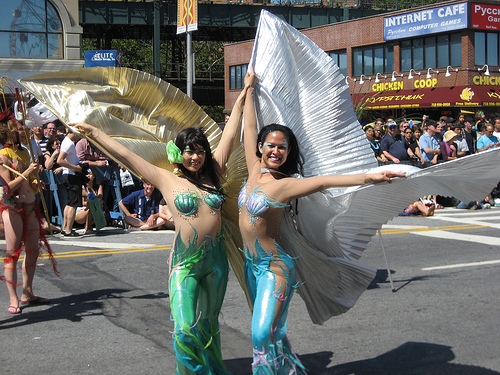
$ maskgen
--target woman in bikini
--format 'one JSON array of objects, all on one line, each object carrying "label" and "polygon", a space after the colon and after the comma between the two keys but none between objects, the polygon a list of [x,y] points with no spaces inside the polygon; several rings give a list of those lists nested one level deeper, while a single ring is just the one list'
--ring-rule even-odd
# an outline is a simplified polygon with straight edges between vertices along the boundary
[{"label": "woman in bikini", "polygon": [[176,374],[229,374],[222,360],[218,319],[226,288],[229,270],[227,257],[222,238],[221,208],[224,198],[221,189],[220,177],[224,171],[240,121],[247,90],[255,82],[255,78],[247,74],[245,78],[245,87],[237,99],[216,151],[212,154],[208,140],[200,128],[186,128],[178,134],[174,142],[170,141],[167,147],[170,160],[175,163],[180,171],[178,175],[150,164],[96,128],[87,124],[73,124],[90,138],[97,140],[104,147],[104,151],[118,160],[125,160],[149,182],[161,191],[172,213],[176,231],[174,244],[170,257],[170,276],[169,280],[170,302],[174,323],[173,344],[177,359]]},{"label": "woman in bikini", "polygon": [[385,172],[373,174],[322,176],[299,179],[290,177],[295,174],[302,174],[302,159],[296,138],[289,128],[276,124],[265,126],[257,135],[257,124],[253,96],[253,86],[248,90],[245,102],[245,118],[244,137],[245,153],[249,177],[240,194],[238,202],[240,209],[239,227],[241,231],[246,259],[245,272],[246,281],[253,307],[252,326],[252,336],[254,359],[252,366],[254,374],[305,374],[305,369],[296,356],[292,352],[286,337],[287,310],[297,283],[294,260],[280,244],[280,228],[283,215],[291,200],[333,187],[345,187],[389,181],[394,177],[404,177],[402,173]]},{"label": "woman in bikini", "polygon": [[[0,152],[0,177],[3,187],[3,198],[0,205],[0,210],[4,225],[6,245],[6,256],[4,260],[4,275],[10,299],[10,304],[7,310],[8,314],[17,314],[21,313],[20,305],[41,304],[50,303],[50,300],[35,295],[33,291],[33,282],[40,248],[39,241],[48,252],[56,274],[55,261],[49,245],[45,238],[44,231],[41,224],[42,220],[35,197],[36,186],[34,174],[41,171],[41,167],[36,163],[31,163],[28,151],[20,146],[19,133],[23,131],[20,125],[9,120],[0,123],[0,143],[4,145]],[[21,300],[18,299],[17,290],[17,273],[17,263],[24,244],[25,255],[22,265],[22,289]]]}]

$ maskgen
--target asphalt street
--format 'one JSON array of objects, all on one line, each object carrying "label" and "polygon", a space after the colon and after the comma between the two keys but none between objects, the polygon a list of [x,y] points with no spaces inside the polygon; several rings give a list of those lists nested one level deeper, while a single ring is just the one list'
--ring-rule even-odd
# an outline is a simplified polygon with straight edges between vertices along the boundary
[{"label": "asphalt street", "polygon": [[[432,374],[500,374],[500,299],[498,288],[500,281],[500,206],[489,210],[472,211],[451,209],[437,210],[434,218],[398,217],[382,228],[382,239],[376,235],[360,260],[379,269],[376,278],[351,310],[320,325],[312,324],[301,298],[295,294],[289,313],[289,337],[293,347],[311,374]],[[173,324],[170,320],[167,261],[173,237],[171,231],[129,232],[116,228],[105,228],[101,233],[77,239],[64,239],[56,235],[50,241],[56,253],[61,277],[55,277],[47,259],[39,259],[34,292],[53,301],[50,305],[25,307],[20,315],[7,315],[8,297],[5,285],[0,288],[0,374],[174,374],[175,357],[171,341]],[[251,354],[250,313],[241,289],[232,272],[220,320],[224,359],[229,370],[236,375],[251,374]],[[393,292],[381,245],[384,244],[394,283]]]}]

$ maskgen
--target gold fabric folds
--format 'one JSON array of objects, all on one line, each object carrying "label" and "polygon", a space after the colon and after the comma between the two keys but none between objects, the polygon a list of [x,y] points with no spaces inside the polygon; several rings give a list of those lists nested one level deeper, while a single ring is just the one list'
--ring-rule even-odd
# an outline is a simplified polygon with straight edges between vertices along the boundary
[{"label": "gold fabric folds", "polygon": [[[124,145],[133,152],[152,164],[172,171],[173,167],[168,161],[165,144],[182,130],[189,127],[197,127],[202,128],[210,143],[213,152],[217,148],[222,132],[219,127],[195,102],[174,86],[150,74],[126,68],[104,67],[94,67],[35,75],[19,81],[22,85],[57,116],[65,124],[72,122],[84,122],[94,125]],[[223,206],[224,227],[228,257],[242,287],[246,291],[243,274],[244,258],[238,249],[241,245],[241,237],[237,226],[238,218],[237,196],[243,180],[247,175],[244,153],[240,143],[235,140],[233,151],[229,159],[223,181],[223,185],[229,198]],[[127,164],[126,160],[115,160],[142,179],[140,173]],[[100,148],[99,143],[92,139],[87,139]]]}]

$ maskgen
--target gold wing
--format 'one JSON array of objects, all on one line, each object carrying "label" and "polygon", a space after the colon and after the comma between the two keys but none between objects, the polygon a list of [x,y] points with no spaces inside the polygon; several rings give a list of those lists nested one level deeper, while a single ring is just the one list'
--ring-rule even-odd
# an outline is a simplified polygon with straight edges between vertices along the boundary
[{"label": "gold wing", "polygon": [[[153,165],[173,171],[173,167],[168,160],[165,144],[182,130],[189,127],[202,128],[207,137],[213,151],[218,147],[222,132],[217,124],[190,98],[174,86],[150,74],[126,68],[96,67],[55,72],[36,75],[20,80],[21,84],[49,109],[65,124],[77,121],[92,124]],[[247,173],[244,152],[239,141],[235,140],[232,153],[228,161],[223,184],[229,198],[223,207],[224,227],[228,257],[235,273],[248,298],[244,280],[244,258],[239,249],[242,243],[238,227],[238,216],[237,195]],[[140,174],[124,161],[118,161],[141,179]],[[92,139],[87,139],[100,148],[99,143]]]}]

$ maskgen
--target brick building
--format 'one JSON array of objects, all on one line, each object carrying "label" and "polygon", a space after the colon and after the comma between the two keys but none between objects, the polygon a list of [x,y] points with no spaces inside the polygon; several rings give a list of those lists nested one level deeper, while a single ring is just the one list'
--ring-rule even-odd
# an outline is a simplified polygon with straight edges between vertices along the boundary
[{"label": "brick building", "polygon": [[[346,78],[355,108],[364,108],[364,114],[370,118],[384,116],[418,118],[425,113],[436,119],[444,114],[455,117],[463,110],[472,113],[479,110],[489,113],[500,113],[500,3],[487,0],[479,1],[467,0],[463,1],[450,1],[404,11],[399,11],[305,30],[302,32],[333,58]],[[225,45],[225,107],[231,108],[243,83],[243,79],[253,46],[253,41]]]}]

